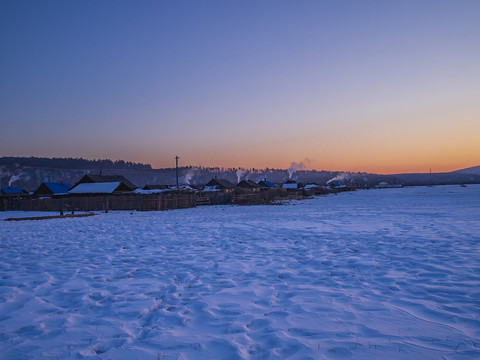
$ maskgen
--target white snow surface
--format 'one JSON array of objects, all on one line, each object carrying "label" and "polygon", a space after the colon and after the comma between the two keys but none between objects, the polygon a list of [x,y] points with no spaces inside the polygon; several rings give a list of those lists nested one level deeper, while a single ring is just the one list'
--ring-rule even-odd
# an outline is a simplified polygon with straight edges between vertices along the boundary
[{"label": "white snow surface", "polygon": [[[469,185],[356,191],[277,206],[216,206],[160,212],[112,212],[91,217],[0,223],[0,358],[5,359],[54,359],[77,358],[106,359],[258,359],[281,358],[306,359],[480,359],[480,186]],[[3,213],[2,218],[11,217],[13,213]]]}]

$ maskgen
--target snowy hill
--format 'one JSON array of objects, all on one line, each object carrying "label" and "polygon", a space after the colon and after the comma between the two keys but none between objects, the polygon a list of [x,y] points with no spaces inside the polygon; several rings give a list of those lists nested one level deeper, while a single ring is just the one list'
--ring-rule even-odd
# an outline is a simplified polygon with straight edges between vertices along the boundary
[{"label": "snowy hill", "polygon": [[476,175],[480,175],[480,166],[474,166],[476,167],[472,167],[455,171],[452,173],[470,174]]}]

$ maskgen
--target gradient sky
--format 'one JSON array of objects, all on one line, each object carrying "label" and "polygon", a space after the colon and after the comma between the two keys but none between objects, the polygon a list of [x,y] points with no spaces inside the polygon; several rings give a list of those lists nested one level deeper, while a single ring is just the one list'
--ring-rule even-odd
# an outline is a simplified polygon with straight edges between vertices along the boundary
[{"label": "gradient sky", "polygon": [[314,169],[363,171],[383,173],[445,171],[480,165],[480,1],[420,1],[91,1],[0,1],[0,156],[39,156],[107,158],[151,163],[155,167],[174,167],[174,156],[179,154],[181,165],[287,168],[291,162],[303,161]]}]

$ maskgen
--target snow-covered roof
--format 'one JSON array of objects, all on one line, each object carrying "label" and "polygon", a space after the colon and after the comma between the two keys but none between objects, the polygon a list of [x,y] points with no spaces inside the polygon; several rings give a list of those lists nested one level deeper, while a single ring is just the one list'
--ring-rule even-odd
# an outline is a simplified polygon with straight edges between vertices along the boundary
[{"label": "snow-covered roof", "polygon": [[[121,182],[123,183],[132,190],[136,189],[138,187],[137,186],[121,175],[102,175],[86,174],[79,182],[79,183],[90,182],[100,183],[113,182]],[[81,180],[86,180],[88,179],[91,181],[83,181]]]},{"label": "snow-covered roof", "polygon": [[82,183],[78,185],[68,192],[74,194],[97,193],[112,193],[120,186],[121,182],[105,182],[101,183]]}]

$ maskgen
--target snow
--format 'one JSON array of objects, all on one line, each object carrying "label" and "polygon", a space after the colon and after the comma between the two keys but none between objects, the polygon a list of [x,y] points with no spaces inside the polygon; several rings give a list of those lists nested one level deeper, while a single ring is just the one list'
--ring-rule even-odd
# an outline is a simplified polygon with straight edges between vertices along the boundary
[{"label": "snow", "polygon": [[157,189],[147,190],[141,189],[137,189],[133,191],[133,192],[137,194],[154,194],[166,192],[170,192],[173,190],[169,189]]},{"label": "snow", "polygon": [[213,192],[220,191],[220,189],[218,185],[213,185],[215,186],[204,186],[203,191],[208,192]]},{"label": "snow", "polygon": [[69,193],[77,194],[88,193],[112,193],[120,186],[121,182],[103,182],[99,183],[82,183],[78,185],[69,191]]},{"label": "snow", "polygon": [[[38,221],[0,222],[0,352],[5,359],[29,358],[156,359],[239,359],[278,358],[311,359],[480,359],[480,185],[464,187],[454,186],[357,191],[289,203],[283,206],[212,206],[161,212],[111,212],[90,217]],[[16,214],[2,213],[3,218]]]}]

